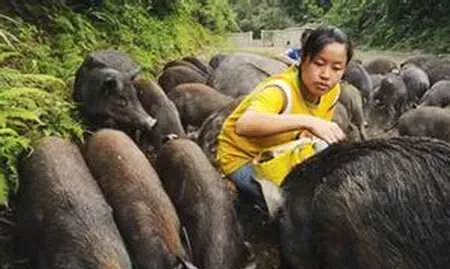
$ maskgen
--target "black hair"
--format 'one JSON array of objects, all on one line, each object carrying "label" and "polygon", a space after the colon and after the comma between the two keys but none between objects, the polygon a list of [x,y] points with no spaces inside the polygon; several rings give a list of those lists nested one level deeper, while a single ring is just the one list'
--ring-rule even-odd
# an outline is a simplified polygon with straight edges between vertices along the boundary
[{"label": "black hair", "polygon": [[309,28],[306,28],[305,30],[304,28],[304,32],[303,30],[300,40],[303,47],[304,45],[306,42],[306,41],[310,34],[313,30],[314,29]]},{"label": "black hair", "polygon": [[332,26],[320,26],[312,31],[306,41],[302,50],[302,61],[306,60],[308,57],[312,58],[316,56],[325,46],[331,43],[336,42],[345,45],[347,52],[347,64],[353,56],[353,47],[351,42],[343,31],[336,27]]}]

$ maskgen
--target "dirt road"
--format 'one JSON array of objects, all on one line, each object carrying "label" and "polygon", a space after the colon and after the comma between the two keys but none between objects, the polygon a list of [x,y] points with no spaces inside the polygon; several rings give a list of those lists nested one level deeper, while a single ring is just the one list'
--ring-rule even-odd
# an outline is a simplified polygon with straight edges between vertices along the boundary
[{"label": "dirt road", "polygon": [[[369,61],[374,58],[379,57],[385,57],[391,59],[397,63],[401,63],[404,60],[410,57],[415,56],[422,53],[419,51],[407,51],[409,52],[401,51],[377,50],[371,49],[373,50],[364,50],[356,49],[355,52],[354,57],[363,61]],[[279,55],[283,53],[286,49],[281,47],[263,47],[265,48],[257,47],[243,47],[239,48],[226,48],[221,51],[227,51],[229,52],[234,51],[238,51],[251,52],[269,56],[274,55]]]}]

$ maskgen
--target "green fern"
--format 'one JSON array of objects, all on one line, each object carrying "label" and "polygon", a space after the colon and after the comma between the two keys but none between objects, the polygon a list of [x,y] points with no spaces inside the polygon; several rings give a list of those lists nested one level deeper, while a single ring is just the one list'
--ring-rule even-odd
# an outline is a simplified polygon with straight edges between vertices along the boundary
[{"label": "green fern", "polygon": [[8,194],[8,187],[6,175],[4,174],[2,170],[0,170],[0,203],[2,204],[6,204],[7,206]]},{"label": "green fern", "polygon": [[25,137],[21,136],[18,132],[10,128],[0,128],[0,175],[0,204],[7,206],[8,199],[8,195],[9,191],[17,192],[18,184],[18,180],[17,169],[18,159],[22,152],[29,150],[30,140]]},{"label": "green fern", "polygon": [[35,112],[25,109],[21,108],[9,107],[11,108],[2,108],[2,111],[0,111],[0,123],[3,122],[7,124],[5,125],[11,125],[7,123],[9,119],[11,119],[23,121],[30,121],[35,122],[39,124],[42,124],[42,122],[39,118],[39,114],[38,116]]},{"label": "green fern", "polygon": [[15,19],[10,17],[3,14],[0,14],[0,20],[6,21],[12,23],[16,25],[19,25],[20,23],[19,21]]},{"label": "green fern", "polygon": [[[60,95],[49,92],[44,89],[27,87],[19,87],[17,88],[0,88],[0,149],[1,173],[3,177],[7,179],[7,183],[0,181],[0,192],[2,183],[6,188],[6,193],[17,190],[18,184],[17,166],[20,156],[30,150],[30,144],[32,140],[45,136],[54,135],[66,138],[72,140],[82,140],[83,132],[83,126],[71,116],[74,105],[68,102]],[[32,79],[26,79],[21,82],[28,82],[33,85],[37,84],[35,77],[41,77],[43,76],[24,75],[20,74],[18,77],[34,78]],[[0,194],[0,204],[7,204],[7,197]],[[49,81],[49,77],[45,77],[45,81]],[[3,201],[1,197],[6,197]]]},{"label": "green fern", "polygon": [[17,48],[13,45],[12,41],[18,42],[17,36],[16,38],[12,33],[11,33],[5,30],[0,29],[0,40],[1,40],[8,46],[14,49],[16,49]]},{"label": "green fern", "polygon": [[0,52],[0,63],[1,63],[12,58],[19,57],[21,57],[21,54],[18,52]]},{"label": "green fern", "polygon": [[21,97],[22,96],[31,96],[40,98],[44,99],[45,98],[51,98],[52,95],[48,92],[44,90],[38,89],[40,88],[22,87],[14,87],[6,88],[1,87],[0,90],[0,100],[4,101],[5,100],[14,100]]},{"label": "green fern", "polygon": [[[57,94],[62,95],[66,94],[66,85],[64,81],[53,76],[46,75],[40,74],[20,74],[8,72],[3,72],[3,69],[0,69],[0,92],[2,88],[9,88],[28,87],[22,89],[26,94],[31,93],[28,91],[36,91],[29,88],[35,88],[44,89],[48,92],[56,93]],[[18,89],[14,89],[15,94],[21,94]]]}]

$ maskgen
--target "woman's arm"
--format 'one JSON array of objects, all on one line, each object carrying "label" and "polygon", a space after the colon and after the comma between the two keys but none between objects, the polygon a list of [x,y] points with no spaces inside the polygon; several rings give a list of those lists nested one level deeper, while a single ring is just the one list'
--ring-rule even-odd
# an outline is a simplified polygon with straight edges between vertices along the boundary
[{"label": "woman's arm", "polygon": [[309,126],[308,122],[312,116],[306,115],[300,115],[278,114],[271,113],[259,112],[248,110],[238,119],[236,123],[235,130],[238,135],[251,137],[266,136],[284,132],[307,128]]},{"label": "woman's arm", "polygon": [[315,135],[329,143],[333,143],[345,138],[345,135],[337,124],[309,115],[295,114],[297,115],[289,114],[279,114],[259,112],[248,110],[236,121],[235,131],[238,135],[250,137],[254,137],[267,136],[290,131],[304,129],[308,129]]}]

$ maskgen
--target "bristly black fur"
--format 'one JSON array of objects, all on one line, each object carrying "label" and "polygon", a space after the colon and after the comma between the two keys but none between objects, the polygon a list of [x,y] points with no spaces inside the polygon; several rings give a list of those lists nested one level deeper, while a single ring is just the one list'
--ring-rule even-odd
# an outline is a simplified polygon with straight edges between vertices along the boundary
[{"label": "bristly black fur", "polygon": [[296,167],[283,183],[283,190],[286,197],[280,220],[283,255],[293,268],[434,268],[447,268],[450,261],[448,250],[450,242],[450,144],[436,139],[401,137],[383,140],[375,140],[352,144],[336,144]]}]

